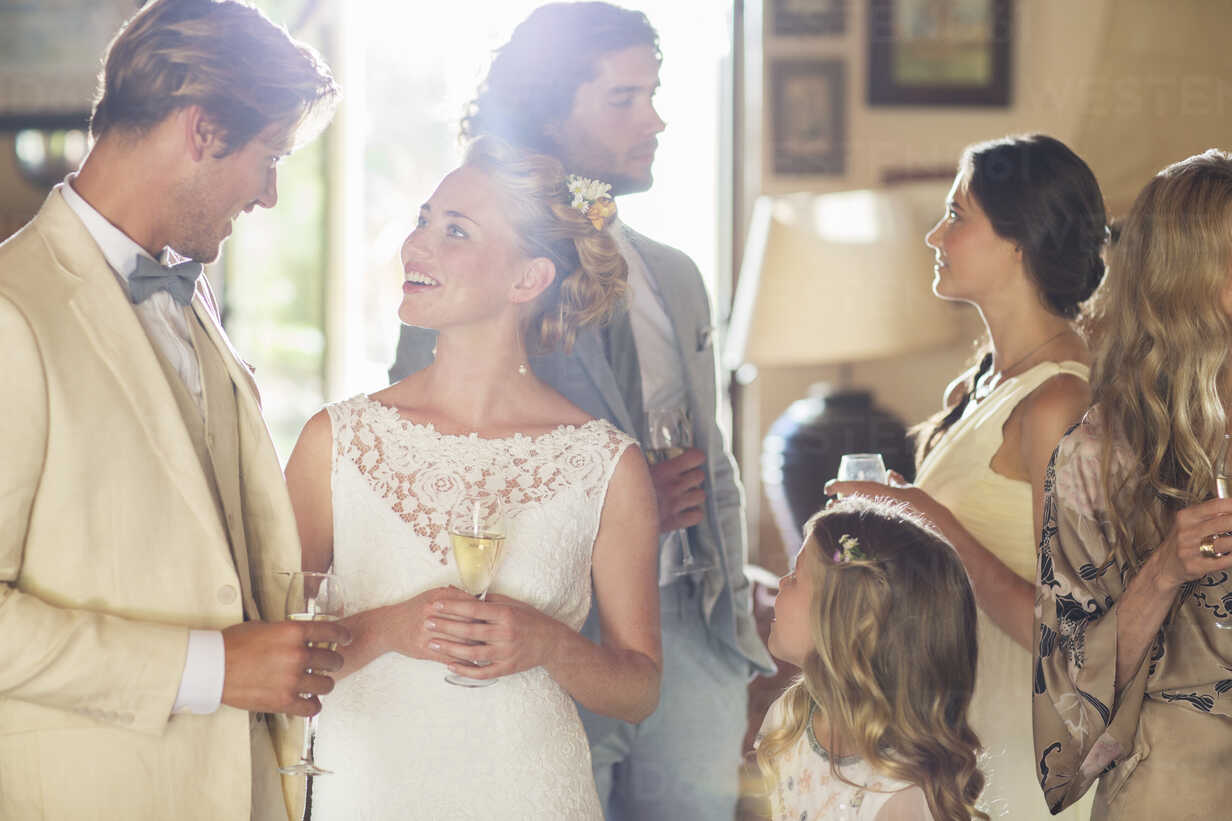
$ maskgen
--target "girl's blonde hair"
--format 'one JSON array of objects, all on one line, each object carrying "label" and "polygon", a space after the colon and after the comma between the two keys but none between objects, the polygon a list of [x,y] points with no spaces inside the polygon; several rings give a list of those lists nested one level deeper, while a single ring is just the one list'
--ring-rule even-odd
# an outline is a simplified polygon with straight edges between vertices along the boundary
[{"label": "girl's blonde hair", "polygon": [[624,302],[627,282],[627,265],[608,229],[596,229],[589,219],[572,206],[564,169],[558,159],[514,146],[497,137],[483,136],[470,143],[464,163],[485,173],[502,194],[507,216],[525,256],[551,259],[558,275],[550,287],[536,300],[528,318],[528,334],[532,345],[541,351],[570,350],[580,328],[609,321]]},{"label": "girl's blonde hair", "polygon": [[[1229,400],[1229,349],[1232,344],[1232,324],[1222,304],[1232,276],[1232,155],[1213,149],[1164,168],[1141,192],[1123,221],[1110,253],[1110,275],[1096,307],[1094,330],[1095,346],[1091,383],[1100,422],[1106,426],[1101,464],[1103,490],[1110,505],[1114,549],[1122,565],[1136,572],[1149,553],[1164,539],[1177,510],[1210,497],[1215,489],[1215,464],[1228,421],[1224,404]],[[1127,471],[1114,454],[1126,444],[1135,464]]]},{"label": "girl's blonde hair", "polygon": [[[882,774],[920,786],[934,818],[943,821],[989,817],[974,806],[985,782],[977,766],[978,739],[967,720],[977,660],[976,606],[965,570],[950,545],[904,507],[857,497],[843,500],[813,516],[805,526],[805,549],[815,559],[810,614],[814,649],[804,661],[801,674],[785,693],[786,723],[761,738],[755,755],[763,776],[773,780],[774,760],[804,734],[813,704],[828,724],[832,737],[818,741],[834,750],[837,738]],[[843,560],[841,542],[848,544],[858,543],[860,557]],[[831,772],[842,778],[832,758]]]}]

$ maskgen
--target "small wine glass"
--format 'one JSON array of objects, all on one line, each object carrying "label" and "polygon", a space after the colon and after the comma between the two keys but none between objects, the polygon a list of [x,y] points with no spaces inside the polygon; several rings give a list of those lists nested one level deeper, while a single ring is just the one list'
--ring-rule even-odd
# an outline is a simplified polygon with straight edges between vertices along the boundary
[{"label": "small wine glass", "polygon": [[[1232,435],[1225,433],[1214,465],[1216,477],[1216,493],[1218,498],[1223,499],[1232,497]],[[1232,629],[1232,593],[1222,598],[1220,603],[1229,615],[1214,622],[1217,628],[1228,630]],[[1232,538],[1232,533],[1221,533],[1219,538]]]},{"label": "small wine glass", "polygon": [[[652,408],[647,412],[648,435],[646,453],[647,461],[652,465],[677,457],[692,446],[692,426],[687,408],[679,407]],[[671,574],[679,576],[697,574],[708,570],[713,566],[712,562],[699,560],[693,553],[690,546],[687,530],[682,529],[674,532],[673,537],[679,542],[679,562],[672,567]]]},{"label": "small wine glass", "polygon": [[838,481],[865,481],[883,483],[888,483],[888,474],[881,453],[855,453],[842,455],[836,477]]},{"label": "small wine glass", "polygon": [[1216,457],[1214,466],[1216,475],[1216,493],[1218,498],[1223,499],[1232,495],[1232,434],[1225,433],[1222,438],[1220,450]]},{"label": "small wine glass", "polygon": [[[339,621],[346,610],[341,582],[335,574],[302,571],[292,573],[285,603],[285,616],[290,621]],[[332,773],[315,765],[313,748],[317,724],[317,715],[306,718],[306,729],[300,759],[296,764],[279,768],[279,772],[288,775],[318,776]],[[323,647],[332,651],[336,649],[336,642],[309,643],[309,647]]]},{"label": "small wine glass", "polygon": [[[447,526],[452,545],[454,558],[462,588],[481,601],[485,600],[502,553],[506,535],[503,507],[498,496],[488,491],[471,491],[451,509]],[[494,683],[494,679],[476,679],[450,672],[445,678],[448,683],[468,687],[482,687]]]}]

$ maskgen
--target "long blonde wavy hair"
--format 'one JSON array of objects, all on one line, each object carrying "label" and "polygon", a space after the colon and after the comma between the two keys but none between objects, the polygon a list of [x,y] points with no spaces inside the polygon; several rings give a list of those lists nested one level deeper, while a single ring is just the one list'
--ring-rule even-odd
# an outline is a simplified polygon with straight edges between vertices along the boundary
[{"label": "long blonde wavy hair", "polygon": [[[1110,275],[1097,302],[1094,321],[1095,349],[1091,383],[1099,420],[1106,427],[1101,464],[1103,490],[1110,506],[1115,549],[1123,566],[1136,572],[1149,553],[1164,539],[1177,510],[1210,497],[1215,490],[1215,460],[1226,429],[1232,323],[1222,304],[1232,278],[1232,154],[1213,149],[1164,168],[1141,192],[1121,224],[1120,236],[1110,251]],[[1127,445],[1133,467],[1126,468],[1118,440]]]},{"label": "long blonde wavy hair", "polygon": [[572,207],[564,167],[557,158],[515,146],[495,136],[481,136],[469,144],[464,164],[484,172],[500,191],[509,220],[525,256],[550,258],[556,268],[556,280],[532,305],[525,321],[530,346],[541,351],[570,350],[580,328],[607,322],[624,303],[627,287],[627,265],[607,227],[598,230],[581,212]]},{"label": "long blonde wavy hair", "polygon": [[[949,544],[903,506],[855,497],[837,503],[812,517],[805,526],[805,545],[814,557],[813,594],[810,607],[813,650],[804,661],[801,674],[784,693],[786,721],[760,738],[755,755],[766,784],[773,784],[776,759],[805,733],[812,704],[826,720],[832,737],[818,740],[835,750],[839,739],[880,773],[920,786],[937,821],[965,821],[989,818],[974,805],[985,784],[977,765],[978,738],[968,723],[967,713],[973,690],[977,657],[976,606],[965,569]],[[855,537],[866,558],[836,561],[841,536]],[[833,759],[831,772],[842,778]]]}]

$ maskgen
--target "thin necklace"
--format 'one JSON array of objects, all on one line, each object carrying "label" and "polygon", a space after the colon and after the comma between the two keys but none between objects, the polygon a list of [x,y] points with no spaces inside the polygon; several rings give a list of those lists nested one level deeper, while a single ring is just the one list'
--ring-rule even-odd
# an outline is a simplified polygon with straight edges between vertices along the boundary
[{"label": "thin necklace", "polygon": [[981,384],[986,386],[993,377],[999,377],[993,385],[976,391],[976,399],[986,396],[994,389],[1005,381],[1005,375],[1037,353],[1054,340],[1071,330],[1067,327],[1046,339],[1010,365],[993,372],[981,379]]}]

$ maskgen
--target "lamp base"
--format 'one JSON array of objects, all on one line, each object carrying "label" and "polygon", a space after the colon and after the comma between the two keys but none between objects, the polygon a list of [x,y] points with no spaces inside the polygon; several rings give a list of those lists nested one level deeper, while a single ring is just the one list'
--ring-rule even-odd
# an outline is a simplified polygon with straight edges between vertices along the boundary
[{"label": "lamp base", "polygon": [[793,556],[799,543],[804,523],[825,504],[824,484],[836,475],[841,457],[846,453],[881,453],[887,468],[899,472],[909,481],[914,478],[914,457],[903,423],[889,412],[876,406],[869,391],[850,389],[831,390],[826,386],[815,386],[808,397],[796,401],[773,424],[763,442],[761,466],[763,487],[788,554]]}]

